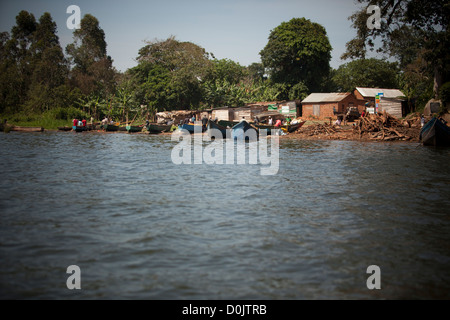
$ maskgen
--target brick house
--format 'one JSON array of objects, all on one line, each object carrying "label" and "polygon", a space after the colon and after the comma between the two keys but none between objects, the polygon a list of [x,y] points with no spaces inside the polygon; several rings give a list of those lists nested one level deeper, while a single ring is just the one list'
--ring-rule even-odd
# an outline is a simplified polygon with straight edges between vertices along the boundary
[{"label": "brick house", "polygon": [[336,119],[337,117],[334,113],[335,110],[338,113],[344,113],[351,107],[356,107],[363,102],[357,99],[353,93],[312,93],[306,98],[302,102],[302,118],[315,118],[321,120],[325,120],[329,118]]}]

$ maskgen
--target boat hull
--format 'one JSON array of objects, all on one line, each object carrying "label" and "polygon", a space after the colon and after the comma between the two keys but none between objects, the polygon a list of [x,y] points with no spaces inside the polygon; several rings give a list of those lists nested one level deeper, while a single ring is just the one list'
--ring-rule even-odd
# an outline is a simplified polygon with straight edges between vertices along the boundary
[{"label": "boat hull", "polygon": [[420,139],[424,146],[450,146],[450,128],[446,125],[436,118],[434,118],[426,124],[423,128],[420,134]]},{"label": "boat hull", "polygon": [[147,126],[147,131],[152,134],[157,134],[165,132],[170,132],[172,125],[161,125],[151,124]]},{"label": "boat hull", "polygon": [[232,128],[231,136],[233,140],[238,141],[242,141],[249,142],[258,140],[259,134],[259,130],[252,126],[247,122],[246,121],[242,121],[236,125]]},{"label": "boat hull", "polygon": [[[221,136],[223,139],[226,138],[227,134],[227,128],[222,126],[218,124],[213,121],[208,121],[207,130],[208,136],[211,138],[213,136],[213,132],[215,132],[211,130],[217,130],[223,135]],[[220,138],[220,137],[216,137],[215,135],[215,138]]]}]

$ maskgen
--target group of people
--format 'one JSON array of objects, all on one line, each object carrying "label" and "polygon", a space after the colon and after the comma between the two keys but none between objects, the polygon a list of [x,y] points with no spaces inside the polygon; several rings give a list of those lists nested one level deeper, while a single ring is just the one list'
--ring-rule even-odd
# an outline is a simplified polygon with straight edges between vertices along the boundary
[{"label": "group of people", "polygon": [[87,122],[84,118],[83,120],[73,119],[73,126],[75,127],[79,126],[77,127],[86,127],[87,123]]}]

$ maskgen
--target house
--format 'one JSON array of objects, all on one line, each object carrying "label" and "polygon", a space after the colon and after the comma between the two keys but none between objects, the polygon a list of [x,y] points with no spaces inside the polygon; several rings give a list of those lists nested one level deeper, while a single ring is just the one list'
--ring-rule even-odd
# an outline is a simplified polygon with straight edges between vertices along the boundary
[{"label": "house", "polygon": [[365,109],[366,105],[369,105],[373,107],[376,105],[376,96],[382,93],[379,103],[378,108],[378,112],[382,112],[385,111],[391,115],[395,117],[400,118],[406,116],[407,111],[408,107],[404,98],[403,92],[397,89],[371,88],[365,88],[357,87],[354,92],[355,97],[360,101],[364,101],[364,105],[359,105],[360,112]]},{"label": "house", "polygon": [[317,119],[324,120],[330,118],[336,119],[337,117],[335,113],[345,113],[349,108],[358,106],[358,105],[364,103],[356,98],[353,93],[312,93],[306,98],[302,102],[302,117],[304,118],[313,117]]}]

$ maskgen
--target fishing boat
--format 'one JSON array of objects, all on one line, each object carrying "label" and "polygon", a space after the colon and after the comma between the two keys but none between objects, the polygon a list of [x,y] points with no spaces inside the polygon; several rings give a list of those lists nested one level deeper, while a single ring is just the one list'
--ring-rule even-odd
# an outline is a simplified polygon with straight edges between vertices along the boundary
[{"label": "fishing boat", "polygon": [[141,132],[143,128],[142,126],[136,126],[128,125],[127,124],[126,129],[128,133],[132,133]]},{"label": "fishing boat", "polygon": [[89,129],[85,126],[73,126],[73,131],[78,132],[83,132],[88,130]]},{"label": "fishing boat", "polygon": [[151,134],[157,134],[165,132],[170,132],[172,125],[153,124],[152,124],[149,124],[147,127],[147,131]]},{"label": "fishing boat", "polygon": [[58,127],[58,130],[61,131],[72,131],[73,129],[74,128],[67,126],[63,126],[65,127]]},{"label": "fishing boat", "polygon": [[237,122],[230,121],[224,120],[219,120],[218,123],[220,126],[227,128],[231,128],[230,129],[234,127],[234,126],[239,123]]},{"label": "fishing boat", "polygon": [[[284,125],[280,128],[285,129],[286,132],[292,133],[296,131],[302,127],[306,122],[307,121],[302,121],[304,122],[299,122],[295,124],[285,125]],[[265,129],[267,130],[267,134],[270,135],[271,133],[271,129],[275,129],[277,128],[273,125],[259,124],[255,124],[253,125],[259,129]]]},{"label": "fishing boat", "polygon": [[[207,126],[207,132],[209,137],[211,138],[213,134],[213,133],[212,129],[217,130],[222,133],[222,138],[226,138],[227,132],[227,128],[222,126],[217,123],[213,121],[209,120]],[[216,137],[214,138],[218,138],[220,137]]]},{"label": "fishing boat", "polygon": [[197,129],[199,133],[200,132],[203,132],[203,126],[200,124],[181,124],[183,125],[179,125],[178,128],[178,129],[182,130],[180,129],[186,130],[191,133],[195,133]]},{"label": "fishing boat", "polygon": [[15,126],[11,126],[11,131],[28,132],[44,132],[44,128],[42,127],[25,127]]},{"label": "fishing boat", "polygon": [[420,135],[420,139],[424,146],[450,146],[450,128],[439,119],[435,117],[426,124],[421,131]]},{"label": "fishing boat", "polygon": [[241,122],[235,125],[232,129],[231,135],[234,141],[235,140],[239,140],[248,142],[249,141],[255,141],[257,140],[259,135],[259,131],[255,127],[251,125],[246,121],[241,121]]},{"label": "fishing boat", "polygon": [[115,132],[119,131],[119,126],[108,124],[104,124],[106,125],[102,125],[102,129],[109,132]]}]

